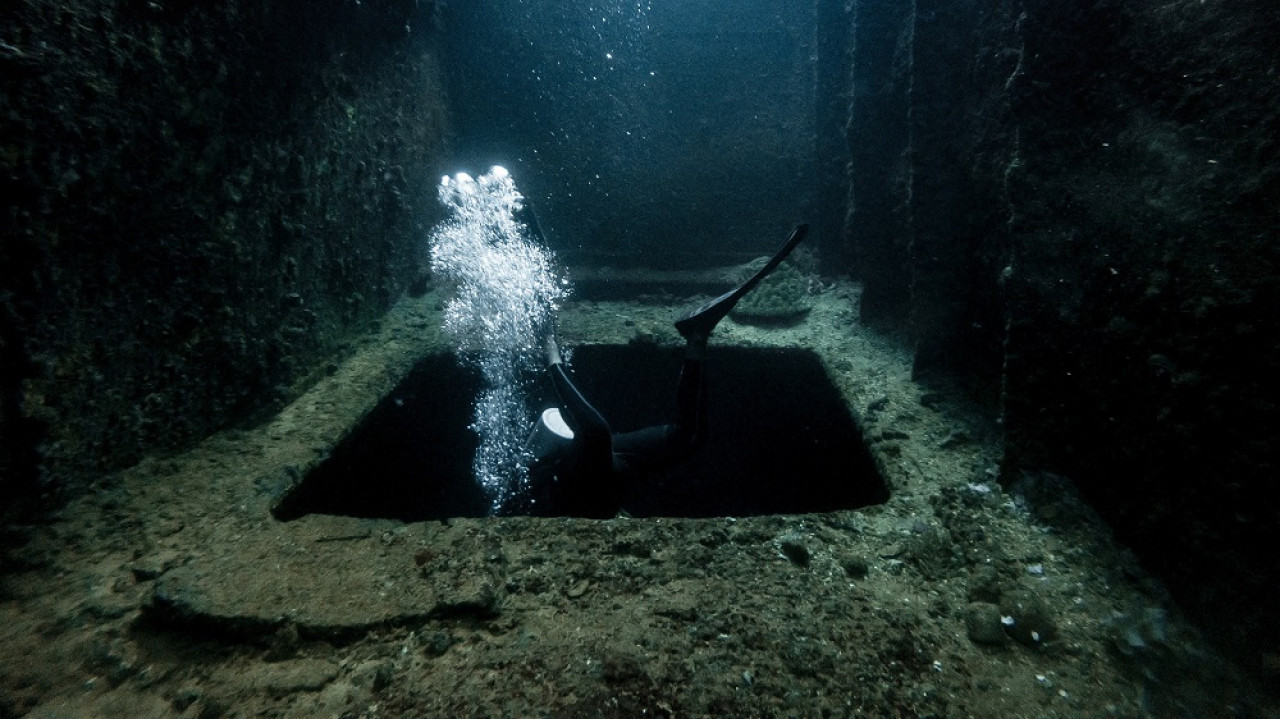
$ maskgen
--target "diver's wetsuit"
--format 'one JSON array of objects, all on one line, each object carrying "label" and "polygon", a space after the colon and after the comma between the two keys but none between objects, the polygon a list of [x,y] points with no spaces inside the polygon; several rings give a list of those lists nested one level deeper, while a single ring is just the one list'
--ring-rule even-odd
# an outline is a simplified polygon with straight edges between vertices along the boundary
[{"label": "diver's wetsuit", "polygon": [[676,328],[687,341],[686,354],[677,390],[677,411],[673,423],[615,435],[607,422],[578,390],[561,361],[554,337],[547,337],[548,370],[561,404],[561,416],[574,434],[569,455],[552,460],[536,461],[531,469],[534,482],[534,496],[528,497],[525,509],[531,513],[606,518],[614,517],[620,508],[626,475],[660,471],[685,459],[706,442],[708,427],[703,362],[707,341],[714,328],[741,298],[779,265],[807,233],[807,225],[799,225],[766,265],[740,286],[708,302],[676,322]]},{"label": "diver's wetsuit", "polygon": [[684,361],[677,390],[677,411],[673,423],[614,434],[607,422],[579,391],[561,362],[554,362],[547,368],[561,403],[561,415],[574,434],[572,453],[547,470],[555,475],[547,489],[551,506],[544,509],[558,514],[604,518],[613,517],[618,511],[625,482],[621,479],[628,474],[654,472],[673,466],[686,458],[705,443],[707,434],[706,389],[703,380],[703,360],[690,354]]}]

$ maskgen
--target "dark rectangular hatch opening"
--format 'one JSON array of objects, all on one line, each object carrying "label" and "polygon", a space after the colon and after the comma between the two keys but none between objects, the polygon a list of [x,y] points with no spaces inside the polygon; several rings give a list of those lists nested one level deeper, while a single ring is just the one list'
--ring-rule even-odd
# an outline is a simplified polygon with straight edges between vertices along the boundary
[{"label": "dark rectangular hatch opening", "polygon": [[[889,493],[838,390],[833,386],[816,353],[799,349],[712,348],[707,359],[710,435],[707,445],[686,462],[627,489],[623,509],[633,517],[702,517],[821,512],[855,508],[885,502]],[[448,354],[426,357],[334,452],[277,505],[274,516],[285,521],[314,513],[412,521],[488,515],[489,501],[472,478],[471,463],[478,441],[469,429],[472,401],[479,387],[478,377]],[[616,431],[626,431],[670,420],[681,359],[679,350],[646,345],[580,347],[573,353],[574,380]],[[546,398],[538,407],[553,405],[550,383],[532,388]]]}]

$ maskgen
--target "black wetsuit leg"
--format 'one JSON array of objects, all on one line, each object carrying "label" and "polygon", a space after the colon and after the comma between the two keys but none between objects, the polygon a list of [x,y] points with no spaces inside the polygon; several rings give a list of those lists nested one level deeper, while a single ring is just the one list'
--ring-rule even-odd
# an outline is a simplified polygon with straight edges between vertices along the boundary
[{"label": "black wetsuit leg", "polygon": [[708,432],[706,389],[703,360],[686,357],[682,368],[677,393],[677,411],[673,423],[619,434],[613,437],[613,453],[615,459],[623,468],[642,471],[665,469],[685,459],[705,443]]},{"label": "black wetsuit leg", "polygon": [[573,453],[563,470],[556,473],[556,479],[551,493],[558,513],[567,515],[608,518],[615,516],[619,508],[622,489],[613,469],[613,437],[611,429],[603,417],[585,398],[573,383],[562,364],[556,363],[549,366],[548,371],[561,402],[561,411],[566,423],[574,433]]}]

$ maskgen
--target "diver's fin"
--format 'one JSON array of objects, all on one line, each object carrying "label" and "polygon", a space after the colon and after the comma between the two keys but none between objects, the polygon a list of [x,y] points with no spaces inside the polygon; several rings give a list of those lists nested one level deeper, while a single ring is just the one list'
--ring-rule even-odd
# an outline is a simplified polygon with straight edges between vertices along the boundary
[{"label": "diver's fin", "polygon": [[757,284],[778,267],[807,234],[808,224],[800,224],[795,228],[790,236],[763,267],[738,287],[718,297],[690,312],[675,322],[675,327],[680,334],[687,339],[693,336],[707,337],[718,323],[730,312],[740,299],[753,289]]}]

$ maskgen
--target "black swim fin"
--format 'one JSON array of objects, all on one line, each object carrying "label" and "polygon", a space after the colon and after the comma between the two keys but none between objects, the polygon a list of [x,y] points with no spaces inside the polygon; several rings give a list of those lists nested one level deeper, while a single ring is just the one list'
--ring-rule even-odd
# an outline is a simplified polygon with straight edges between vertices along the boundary
[{"label": "black swim fin", "polygon": [[742,284],[692,311],[675,322],[675,327],[680,334],[687,339],[693,336],[707,337],[718,323],[731,312],[734,306],[763,279],[778,267],[807,234],[808,224],[799,224],[789,237],[764,266]]}]

